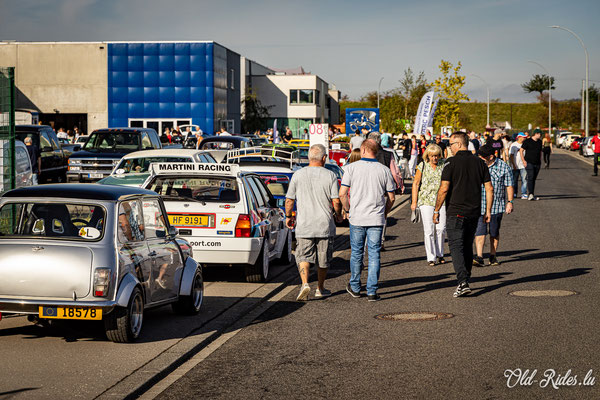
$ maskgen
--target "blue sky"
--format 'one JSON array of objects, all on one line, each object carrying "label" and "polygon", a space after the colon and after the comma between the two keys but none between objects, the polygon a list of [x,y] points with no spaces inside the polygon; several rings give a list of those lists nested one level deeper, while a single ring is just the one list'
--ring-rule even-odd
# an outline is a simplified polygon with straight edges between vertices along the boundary
[{"label": "blue sky", "polygon": [[560,25],[570,28],[582,37],[590,55],[590,80],[600,87],[600,31],[598,27],[600,0],[439,0],[403,1],[376,0],[314,1],[256,0],[252,1],[158,0],[0,0],[0,39],[23,41],[184,40],[213,40],[264,65],[281,68],[303,67],[321,77],[354,99],[376,88],[380,78],[384,77],[382,91],[397,87],[405,69],[423,70],[431,82],[437,77],[440,60],[461,61],[463,74],[467,76],[466,92],[472,100],[485,101],[486,91],[483,83],[470,74],[477,74],[489,83],[492,97],[506,101],[535,102],[535,94],[525,94],[519,85],[536,73],[543,73],[542,69],[526,61],[533,60],[545,66],[556,79],[556,99],[577,98],[585,72],[584,53],[578,41],[568,33],[547,26]]}]

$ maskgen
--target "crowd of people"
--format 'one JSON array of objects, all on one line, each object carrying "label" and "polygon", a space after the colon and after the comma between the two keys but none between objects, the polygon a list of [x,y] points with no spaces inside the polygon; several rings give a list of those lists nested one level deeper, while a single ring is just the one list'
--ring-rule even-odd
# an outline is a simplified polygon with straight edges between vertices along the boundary
[{"label": "crowd of people", "polygon": [[[411,208],[423,225],[426,260],[430,267],[446,263],[444,256],[444,244],[447,239],[458,285],[453,296],[460,297],[470,293],[469,282],[473,265],[483,268],[486,264],[482,256],[486,239],[489,235],[489,266],[500,265],[497,255],[503,215],[513,213],[513,200],[518,194],[518,178],[521,177],[521,199],[536,200],[535,183],[544,158],[545,168],[549,167],[552,141],[549,135],[535,129],[530,136],[523,131],[512,137],[498,129],[488,135],[479,135],[474,132],[456,132],[444,138],[440,135],[419,137],[406,134],[395,140],[391,134],[373,132],[366,136],[358,129],[350,139],[350,153],[338,192],[334,173],[322,168],[326,160],[325,148],[319,145],[311,146],[309,153],[310,166],[293,175],[287,195],[286,210],[287,226],[295,229],[299,244],[296,255],[303,283],[297,300],[307,300],[311,290],[307,280],[310,264],[319,265],[317,297],[324,297],[331,294],[324,286],[327,269],[331,261],[331,246],[335,232],[333,222],[348,219],[351,250],[350,263],[350,277],[346,289],[352,297],[361,297],[361,271],[366,251],[368,255],[368,268],[366,294],[369,301],[377,301],[380,297],[377,293],[380,267],[380,253],[384,248],[385,228],[387,224],[387,216],[395,200],[395,195],[404,191],[403,170],[408,170],[407,177],[412,179]],[[402,166],[397,165],[391,152],[396,149],[403,150]],[[297,207],[296,215],[292,213],[293,206]]]}]

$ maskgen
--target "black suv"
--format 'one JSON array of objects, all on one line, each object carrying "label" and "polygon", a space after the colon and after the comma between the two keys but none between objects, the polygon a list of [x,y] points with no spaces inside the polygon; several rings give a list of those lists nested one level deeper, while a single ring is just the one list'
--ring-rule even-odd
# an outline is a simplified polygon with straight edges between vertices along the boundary
[{"label": "black suv", "polygon": [[154,129],[146,128],[113,128],[109,129],[102,129],[92,132],[81,151],[74,153],[68,160],[67,181],[94,182],[110,175],[114,167],[124,155],[137,151],[161,149],[162,147],[159,137]]},{"label": "black suv", "polygon": [[42,183],[50,180],[58,182],[64,182],[66,177],[68,154],[63,151],[56,134],[50,126],[42,125],[16,125],[15,129],[16,139],[24,142],[26,137],[31,137],[33,144],[37,146],[41,154],[41,170],[38,176],[38,182]]}]

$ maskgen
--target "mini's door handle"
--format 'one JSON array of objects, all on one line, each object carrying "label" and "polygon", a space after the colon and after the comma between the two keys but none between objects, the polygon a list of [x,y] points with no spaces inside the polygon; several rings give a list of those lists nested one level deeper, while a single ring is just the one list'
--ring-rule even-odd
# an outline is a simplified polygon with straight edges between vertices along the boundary
[{"label": "mini's door handle", "polygon": [[158,254],[157,253],[156,251],[153,251],[149,253],[149,256],[154,257]]}]

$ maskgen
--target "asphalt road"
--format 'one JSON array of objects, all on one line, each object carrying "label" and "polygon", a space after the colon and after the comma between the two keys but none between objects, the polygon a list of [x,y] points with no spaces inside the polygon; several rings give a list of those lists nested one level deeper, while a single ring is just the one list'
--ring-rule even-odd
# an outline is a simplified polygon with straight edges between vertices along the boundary
[{"label": "asphalt road", "polygon": [[195,346],[210,342],[228,326],[258,305],[265,297],[282,285],[290,270],[291,266],[274,266],[272,270],[273,278],[266,284],[255,284],[245,283],[241,269],[205,270],[205,296],[201,312],[196,316],[184,317],[174,314],[169,306],[147,311],[144,316],[144,325],[141,337],[134,344],[116,344],[105,339],[102,322],[57,321],[56,325],[49,329],[33,325],[23,316],[3,318],[0,322],[0,399],[47,399],[74,398],[91,399],[99,396],[104,397],[121,398],[152,377],[153,373],[167,366]]},{"label": "asphalt road", "polygon": [[[326,300],[294,301],[298,290],[293,290],[246,327],[230,338],[159,395],[159,399],[202,398],[228,399],[301,398],[379,398],[576,399],[600,398],[600,313],[599,266],[600,177],[591,177],[591,166],[561,151],[552,155],[552,168],[540,172],[537,189],[540,202],[515,200],[515,213],[504,217],[498,257],[502,264],[495,267],[474,268],[471,286],[474,292],[469,298],[452,298],[456,284],[452,263],[431,268],[426,263],[421,226],[409,223],[409,207],[401,208],[390,223],[386,251],[382,254],[381,301],[370,304],[365,298],[353,299],[344,291],[348,278],[348,251],[344,252],[334,260],[327,285],[334,295]],[[428,321],[384,321],[373,318],[379,313],[436,312],[453,314],[453,318]],[[517,297],[509,293],[520,290],[572,290],[578,294],[566,297]],[[507,379],[505,371],[529,370],[530,380]],[[561,381],[557,375],[578,376],[575,386],[572,379]],[[595,382],[583,379],[590,370]],[[555,373],[550,381],[543,375]]]}]

